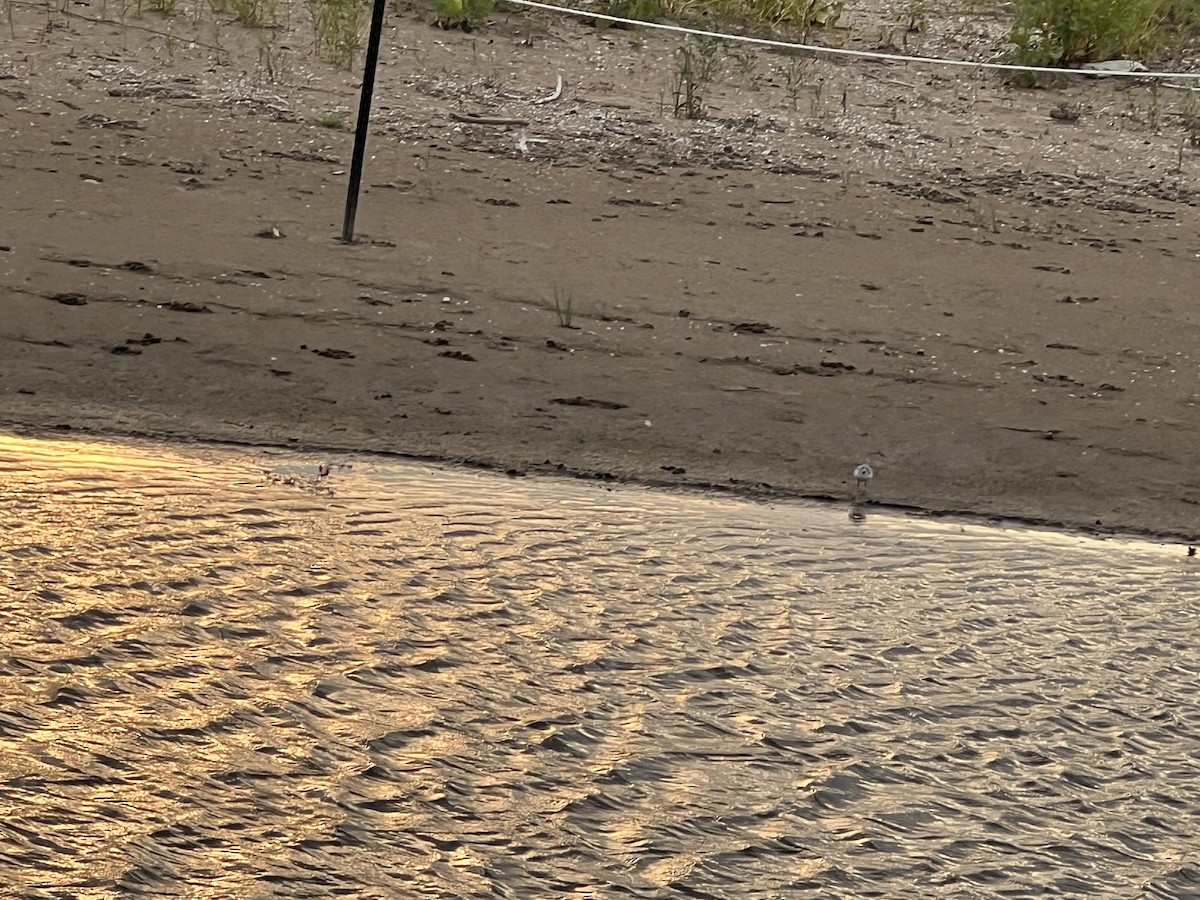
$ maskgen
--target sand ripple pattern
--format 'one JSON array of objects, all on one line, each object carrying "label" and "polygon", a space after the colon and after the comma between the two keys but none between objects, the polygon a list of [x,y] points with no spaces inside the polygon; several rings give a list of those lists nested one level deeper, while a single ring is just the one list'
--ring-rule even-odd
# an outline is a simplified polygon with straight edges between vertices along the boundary
[{"label": "sand ripple pattern", "polygon": [[315,459],[132,445],[0,438],[0,881],[18,897],[698,897],[1200,897],[1200,597],[1196,570],[1176,548],[874,516],[858,527],[839,509],[760,505],[569,482],[514,479],[360,460],[315,485]]}]

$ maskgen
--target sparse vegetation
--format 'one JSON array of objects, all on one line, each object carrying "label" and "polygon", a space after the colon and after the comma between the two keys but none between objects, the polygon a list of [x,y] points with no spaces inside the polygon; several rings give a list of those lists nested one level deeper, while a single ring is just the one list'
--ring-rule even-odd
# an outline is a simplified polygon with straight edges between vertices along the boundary
[{"label": "sparse vegetation", "polygon": [[1200,104],[1194,90],[1188,89],[1184,93],[1180,106],[1179,114],[1187,141],[1191,148],[1200,148]]},{"label": "sparse vegetation", "polygon": [[558,325],[564,328],[573,328],[574,304],[573,292],[567,290],[563,290],[556,284],[553,289],[553,303]]},{"label": "sparse vegetation", "polygon": [[1072,66],[1088,62],[1118,58],[1142,59],[1152,56],[1167,45],[1167,24],[1172,31],[1193,34],[1200,23],[1200,4],[1193,0],[1015,0],[1016,19],[1008,38],[1014,48],[1010,58],[1026,65]]},{"label": "sparse vegetation", "polygon": [[752,82],[757,63],[757,57],[753,48],[740,44],[735,43],[727,49],[727,54],[733,61],[740,75],[748,82]]},{"label": "sparse vegetation", "polygon": [[239,23],[249,28],[267,28],[276,26],[278,22],[278,7],[277,0],[228,0],[228,8],[234,15]]},{"label": "sparse vegetation", "polygon": [[1147,116],[1152,129],[1156,132],[1159,130],[1161,119],[1161,82],[1156,79],[1150,84],[1149,97],[1147,105]]},{"label": "sparse vegetation", "polygon": [[810,116],[816,118],[823,117],[824,113],[823,99],[824,93],[824,78],[816,78],[810,88]]},{"label": "sparse vegetation", "polygon": [[766,25],[773,27],[783,26],[807,36],[814,26],[833,26],[840,16],[843,8],[842,0],[747,0],[746,4],[748,13],[747,18],[751,24]]},{"label": "sparse vegetation", "polygon": [[681,45],[676,54],[676,65],[673,89],[674,115],[681,118],[698,119],[704,115],[704,96],[719,72],[721,47],[717,38],[698,38]]},{"label": "sparse vegetation", "polygon": [[326,113],[317,120],[320,127],[332,130],[344,130],[345,126],[345,120],[342,115],[335,113]]},{"label": "sparse vegetation", "polygon": [[[1125,58],[1153,62],[1155,55],[1182,54],[1200,38],[1200,0],[973,0],[973,10],[1011,14],[1009,60],[1028,64],[1069,66],[1102,59]],[[587,0],[589,10],[636,19],[674,21],[722,31],[804,40],[812,29],[838,23],[845,0]],[[101,18],[111,13],[124,25],[135,27],[133,20],[147,12],[171,17],[186,8],[196,19],[213,18],[220,50],[219,29],[235,23],[262,31],[256,38],[259,76],[272,84],[282,79],[281,62],[296,60],[297,43],[291,10],[302,7],[277,0],[199,0],[183,8],[174,0],[100,0]],[[723,62],[741,82],[755,88],[766,81],[766,55],[762,48],[704,38],[690,38],[676,51],[674,69],[663,93],[663,110],[680,118],[697,119],[705,117]],[[361,46],[370,0],[303,0],[311,24],[312,48],[319,57],[340,67],[353,68]],[[806,95],[813,116],[824,115],[830,102],[810,57],[783,52],[781,62],[771,68],[793,110]],[[902,46],[908,34],[926,31],[941,7],[932,0],[879,0],[877,21],[882,41]],[[401,0],[393,10],[420,13],[443,27],[477,28],[486,25],[496,0]],[[1158,130],[1177,115],[1189,143],[1200,147],[1200,110],[1190,108],[1174,113],[1163,97],[1132,92],[1127,115]],[[66,0],[45,0],[46,33],[59,26]],[[193,46],[184,39],[161,33],[168,56],[173,58],[179,48]],[[1,0],[10,35],[18,35],[13,11],[19,0]],[[319,119],[321,127],[344,128],[335,116]],[[817,42],[837,42],[832,35]]]},{"label": "sparse vegetation", "polygon": [[[665,17],[671,16],[671,12],[661,0],[599,0],[594,6],[595,12],[605,15],[642,21],[657,21]],[[600,20],[596,20],[597,27],[620,27]]]},{"label": "sparse vegetation", "polygon": [[310,15],[314,34],[314,45],[319,56],[332,64],[344,68],[351,68],[361,43],[361,33],[366,10],[363,0],[306,0],[306,7]]},{"label": "sparse vegetation", "polygon": [[[593,7],[597,13],[643,21],[658,21],[666,19],[695,25],[720,28],[737,27],[743,29],[781,32],[794,37],[806,38],[814,27],[835,25],[843,10],[843,0],[601,0]],[[597,19],[599,27],[607,24]]]},{"label": "sparse vegetation", "polygon": [[257,50],[259,66],[269,83],[275,83],[280,76],[280,61],[279,48],[275,39],[275,31],[267,31],[260,34],[257,41]]},{"label": "sparse vegetation", "polygon": [[793,109],[797,108],[799,94],[809,85],[812,57],[800,55],[796,53],[789,53],[786,57],[787,61],[783,70],[785,88]]}]

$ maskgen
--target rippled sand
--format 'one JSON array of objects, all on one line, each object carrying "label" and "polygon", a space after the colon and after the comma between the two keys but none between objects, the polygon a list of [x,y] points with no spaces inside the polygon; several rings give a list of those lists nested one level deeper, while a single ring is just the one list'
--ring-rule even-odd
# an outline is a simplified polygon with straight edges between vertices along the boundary
[{"label": "rippled sand", "polygon": [[762,505],[550,480],[514,479],[357,459],[320,480],[316,461],[287,455],[0,438],[0,875],[19,897],[925,897],[1200,896],[1200,670],[1197,568],[1175,547],[874,516],[855,526],[840,508]]}]

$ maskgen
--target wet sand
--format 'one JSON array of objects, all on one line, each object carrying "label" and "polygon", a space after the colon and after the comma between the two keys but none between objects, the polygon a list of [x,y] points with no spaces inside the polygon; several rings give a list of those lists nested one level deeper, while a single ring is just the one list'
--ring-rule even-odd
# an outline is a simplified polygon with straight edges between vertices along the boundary
[{"label": "wet sand", "polygon": [[13,440],[0,435],[0,517],[5,523],[0,672],[0,864],[9,896],[296,898],[625,897],[793,898],[926,897],[1195,897],[1200,882],[1190,810],[1200,807],[1195,738],[1200,722],[1196,568],[1172,546],[878,514],[851,528],[841,511],[814,504],[766,504],[551,479],[517,479],[353,456],[321,478],[321,456],[75,439]]},{"label": "wet sand", "polygon": [[[323,111],[352,109],[355,79],[310,61],[284,85],[266,81],[247,45],[214,68],[203,46],[164,51],[111,27],[74,23],[52,42],[7,44],[0,83],[0,116],[10,136],[0,148],[0,424],[21,427],[376,451],[468,462],[520,474],[545,472],[770,494],[849,498],[856,463],[874,465],[871,501],[935,511],[962,511],[1087,528],[1197,537],[1197,265],[1193,149],[1171,174],[1180,135],[1121,116],[1137,89],[1090,82],[1054,94],[1014,92],[994,82],[901,70],[882,78],[873,67],[832,66],[822,105],[786,101],[770,54],[748,85],[723,81],[708,121],[682,123],[660,109],[672,44],[630,50],[626,36],[544,25],[531,48],[511,21],[478,38],[391,21],[355,246],[337,243],[351,135],[314,124]],[[526,126],[464,125],[455,115],[523,115]],[[1070,124],[1046,115],[1065,98],[1089,113]],[[542,105],[555,71],[565,73],[564,97]],[[919,78],[919,95],[886,83]],[[629,64],[588,62],[601,50]]]}]

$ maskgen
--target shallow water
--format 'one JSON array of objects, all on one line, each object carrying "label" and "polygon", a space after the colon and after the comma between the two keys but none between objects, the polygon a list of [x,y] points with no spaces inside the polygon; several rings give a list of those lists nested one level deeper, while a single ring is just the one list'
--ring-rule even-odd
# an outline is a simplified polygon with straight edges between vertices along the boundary
[{"label": "shallow water", "polygon": [[319,480],[316,460],[301,455],[0,437],[0,881],[20,897],[869,897],[1200,897],[1200,596],[1195,565],[1177,547],[875,515],[855,526],[840,507],[759,504],[556,480],[515,479],[361,458]]}]

